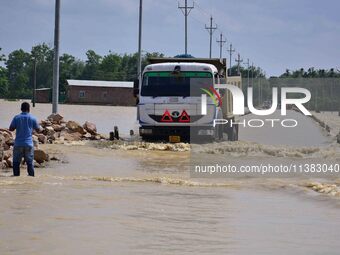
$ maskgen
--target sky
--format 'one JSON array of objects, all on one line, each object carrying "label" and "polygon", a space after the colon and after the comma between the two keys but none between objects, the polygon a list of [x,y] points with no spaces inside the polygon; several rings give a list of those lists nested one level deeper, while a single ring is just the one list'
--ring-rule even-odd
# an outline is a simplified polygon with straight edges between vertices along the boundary
[{"label": "sky", "polygon": [[[311,67],[328,69],[333,67],[340,69],[340,14],[340,1],[334,0],[195,0],[194,7],[188,18],[188,53],[196,57],[209,57],[209,34],[205,28],[205,24],[209,25],[209,19],[211,14],[218,28],[213,35],[213,57],[219,57],[219,46],[216,41],[221,32],[227,40],[223,52],[223,57],[228,57],[227,47],[231,42],[236,51],[232,59],[233,65],[238,52],[245,63],[249,57],[251,63],[262,68],[269,77],[281,74],[287,69],[307,68]],[[91,49],[102,55],[108,54],[109,51],[121,54],[137,52],[138,43],[138,22],[139,0],[61,0],[61,42],[60,49],[61,53],[69,53],[82,60],[86,59],[86,51]],[[29,52],[33,45],[45,42],[52,47],[54,35],[54,0],[0,0],[0,47],[7,56],[11,51],[21,48]],[[184,16],[178,8],[178,1],[182,6],[185,0],[143,0],[143,34],[142,45],[143,51],[163,53],[167,56],[173,56],[184,53]],[[188,0],[189,6],[194,1]]]}]

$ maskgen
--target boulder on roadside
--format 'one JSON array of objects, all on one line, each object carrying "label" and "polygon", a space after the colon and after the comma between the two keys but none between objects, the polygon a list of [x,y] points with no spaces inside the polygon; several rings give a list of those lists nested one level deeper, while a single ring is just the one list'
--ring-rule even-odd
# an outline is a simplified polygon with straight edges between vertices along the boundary
[{"label": "boulder on roadside", "polygon": [[89,133],[87,133],[83,135],[83,138],[87,139],[91,139],[92,135]]},{"label": "boulder on roadside", "polygon": [[68,121],[66,124],[66,126],[68,129],[69,130],[72,132],[77,132],[81,134],[85,134],[86,132],[82,126],[80,126],[77,122],[73,121]]},{"label": "boulder on roadside", "polygon": [[63,119],[63,115],[62,117],[61,115],[57,113],[58,114],[51,114],[50,117],[49,115],[47,119],[53,123],[56,124],[60,124]]},{"label": "boulder on roadside", "polygon": [[54,134],[47,137],[48,141],[55,141],[55,140],[60,138],[60,132],[55,132]]},{"label": "boulder on roadside", "polygon": [[[12,150],[6,150],[8,151],[4,151],[3,154],[3,159],[6,160],[10,158],[11,158],[13,153],[12,154]],[[1,156],[0,154],[0,158],[1,160]]]},{"label": "boulder on roadside", "polygon": [[47,137],[43,134],[39,134],[35,135],[37,136],[39,142],[43,144],[46,144],[47,142]]},{"label": "boulder on roadside", "polygon": [[7,137],[10,136],[8,137],[13,138],[13,133],[7,129],[4,129],[0,128],[0,134],[5,135],[3,136]]},{"label": "boulder on roadside", "polygon": [[101,138],[102,137],[98,134],[94,136],[93,135],[94,140],[100,140]]},{"label": "boulder on roadside", "polygon": [[4,169],[8,167],[7,166],[6,162],[4,162],[0,161],[0,169]]},{"label": "boulder on roadside", "polygon": [[13,158],[11,157],[5,160],[5,161],[7,165],[9,168],[13,167]]},{"label": "boulder on roadside", "polygon": [[4,128],[0,128],[0,133],[6,132],[11,135],[13,134],[11,133],[13,132],[9,131],[9,129]]},{"label": "boulder on roadside", "polygon": [[35,148],[38,148],[39,142],[38,137],[35,135],[32,136],[33,142],[33,144]]},{"label": "boulder on roadside", "polygon": [[68,142],[75,141],[80,141],[82,137],[82,134],[77,132],[72,132],[74,133],[65,133],[63,136],[65,141],[70,141]]},{"label": "boulder on roadside", "polygon": [[44,130],[44,134],[47,136],[53,136],[55,132],[55,131],[52,126],[47,126]]},{"label": "boulder on roadside", "polygon": [[44,151],[40,149],[38,149],[34,151],[34,160],[40,164],[46,161],[49,161],[49,155]]},{"label": "boulder on roadside", "polygon": [[0,163],[4,158],[4,151],[2,147],[0,147]]},{"label": "boulder on roadside", "polygon": [[84,125],[83,126],[84,129],[88,132],[93,135],[96,135],[97,133],[97,129],[95,124],[90,122],[86,121]]},{"label": "boulder on roadside", "polygon": [[40,125],[44,128],[52,125],[52,123],[48,120],[42,120],[40,123]]},{"label": "boulder on roadside", "polygon": [[55,132],[61,132],[64,128],[65,130],[65,127],[61,125],[57,124],[52,124],[52,128],[53,128]]},{"label": "boulder on roadside", "polygon": [[6,151],[10,149],[10,145],[6,144],[8,143],[3,143],[2,146],[3,150]]},{"label": "boulder on roadside", "polygon": [[14,143],[13,137],[12,133],[8,132],[1,132],[1,134],[3,138],[1,138],[3,142],[4,142],[9,145],[13,145]]},{"label": "boulder on roadside", "polygon": [[34,168],[39,168],[40,166],[40,165],[35,159],[33,162]]},{"label": "boulder on roadside", "polygon": [[54,133],[53,137],[56,139],[59,139],[60,137],[60,132],[55,132],[57,133]]}]

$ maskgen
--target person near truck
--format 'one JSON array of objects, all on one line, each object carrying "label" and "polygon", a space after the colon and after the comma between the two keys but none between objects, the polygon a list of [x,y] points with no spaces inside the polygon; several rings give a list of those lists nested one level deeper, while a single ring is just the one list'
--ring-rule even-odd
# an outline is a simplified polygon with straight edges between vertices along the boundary
[{"label": "person near truck", "polygon": [[20,176],[20,166],[22,158],[24,158],[27,165],[27,169],[28,175],[34,177],[34,162],[33,164],[34,156],[34,146],[32,136],[34,130],[39,131],[42,129],[34,116],[30,114],[30,104],[24,101],[21,105],[21,113],[15,116],[12,121],[9,128],[10,131],[16,131],[16,136],[13,149],[13,176]]}]

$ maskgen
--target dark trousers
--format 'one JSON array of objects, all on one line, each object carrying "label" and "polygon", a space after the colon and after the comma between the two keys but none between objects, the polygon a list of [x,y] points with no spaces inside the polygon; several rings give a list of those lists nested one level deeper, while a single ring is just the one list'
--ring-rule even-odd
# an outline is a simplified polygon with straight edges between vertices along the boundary
[{"label": "dark trousers", "polygon": [[23,156],[27,165],[27,171],[29,176],[34,176],[34,166],[33,162],[34,158],[34,147],[26,146],[14,146],[13,151],[13,175],[16,176],[20,176],[20,166]]}]

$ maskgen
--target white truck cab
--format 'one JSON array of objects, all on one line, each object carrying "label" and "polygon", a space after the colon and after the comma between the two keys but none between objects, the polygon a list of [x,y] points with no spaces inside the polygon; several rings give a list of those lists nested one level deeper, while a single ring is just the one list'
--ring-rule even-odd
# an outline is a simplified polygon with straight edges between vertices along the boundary
[{"label": "white truck cab", "polygon": [[223,118],[222,106],[217,104],[213,97],[205,96],[207,102],[202,105],[202,95],[207,91],[213,95],[219,97],[219,92],[214,86],[220,82],[221,72],[215,65],[211,64],[212,60],[206,59],[198,61],[194,59],[153,59],[154,64],[146,66],[142,75],[142,81],[135,93],[138,97],[137,112],[137,116],[140,126],[140,136],[144,139],[161,139],[173,142],[187,141],[193,136],[197,137],[201,136],[215,138],[221,138],[224,130],[213,127],[213,120]]}]

